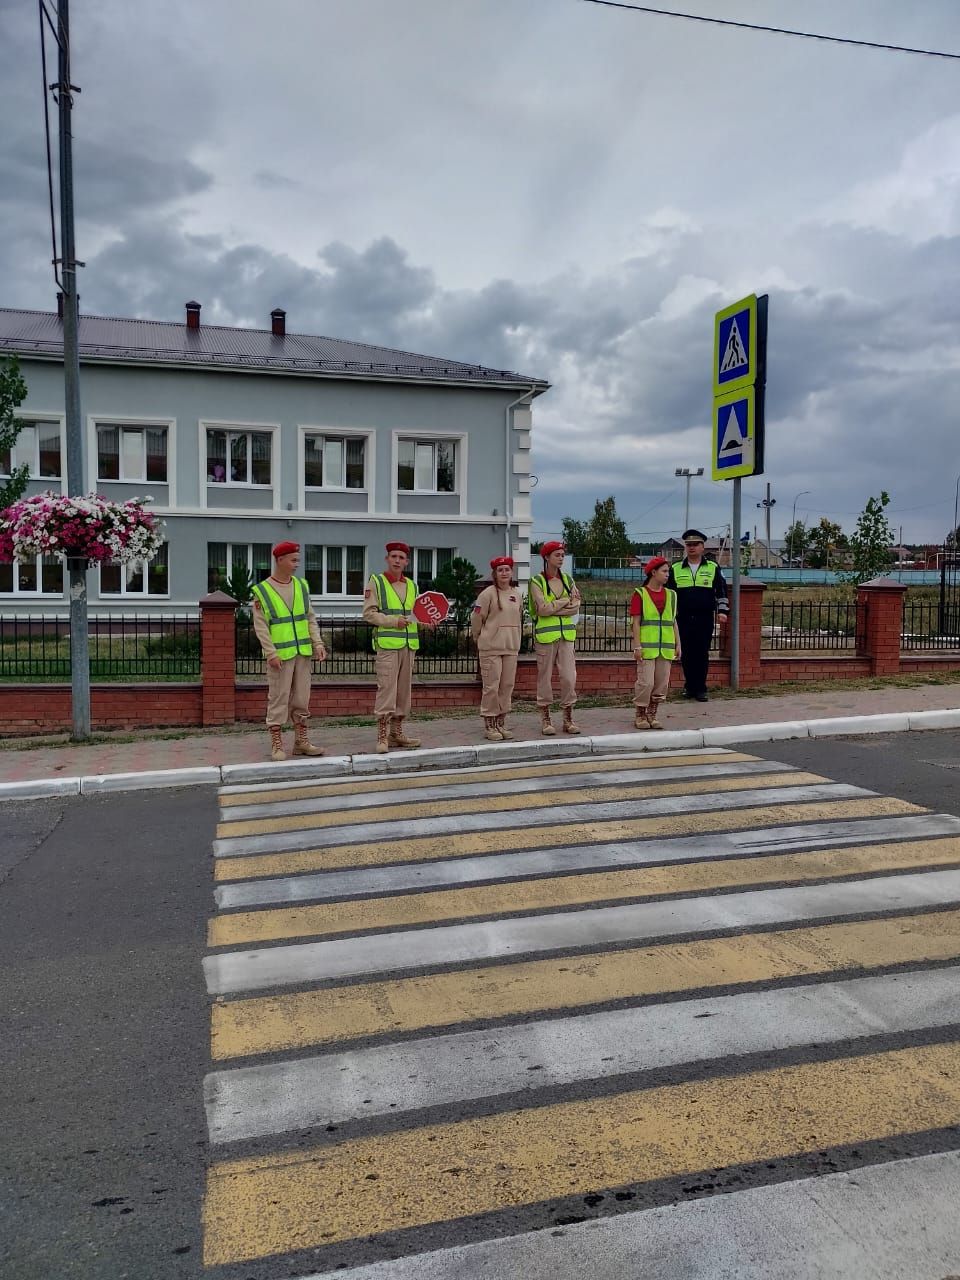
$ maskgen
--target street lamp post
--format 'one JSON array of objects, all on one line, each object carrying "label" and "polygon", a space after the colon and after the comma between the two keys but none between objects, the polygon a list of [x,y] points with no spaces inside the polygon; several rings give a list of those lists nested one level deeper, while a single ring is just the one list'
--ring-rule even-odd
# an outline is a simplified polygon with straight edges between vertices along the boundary
[{"label": "street lamp post", "polygon": [[[791,525],[791,558],[795,557],[795,536],[796,512],[797,504],[799,497],[808,495],[811,491],[801,491],[793,498]],[[802,573],[804,549],[801,543],[800,560],[800,568]]]},{"label": "street lamp post", "polygon": [[704,473],[704,468],[700,467],[695,470],[688,468],[675,468],[675,477],[686,479],[685,504],[685,512],[683,529],[690,528],[690,482],[692,478],[701,477]]}]

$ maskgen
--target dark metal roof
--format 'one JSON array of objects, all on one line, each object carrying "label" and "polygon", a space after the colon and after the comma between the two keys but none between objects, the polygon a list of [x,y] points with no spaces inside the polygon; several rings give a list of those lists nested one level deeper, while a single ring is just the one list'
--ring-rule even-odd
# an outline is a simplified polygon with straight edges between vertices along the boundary
[{"label": "dark metal roof", "polygon": [[[522,374],[334,338],[290,333],[276,337],[271,331],[207,325],[192,330],[182,323],[81,315],[80,320],[80,359],[85,362],[190,365],[202,368],[295,373],[300,375],[368,380],[431,382],[531,388],[538,394],[548,388],[548,382]],[[55,313],[0,308],[0,352],[62,360],[62,324]]]}]

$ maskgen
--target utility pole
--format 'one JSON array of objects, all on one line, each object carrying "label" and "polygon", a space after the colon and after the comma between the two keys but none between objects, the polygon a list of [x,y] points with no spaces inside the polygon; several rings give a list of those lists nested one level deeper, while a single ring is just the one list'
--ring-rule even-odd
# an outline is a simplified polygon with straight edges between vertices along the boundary
[{"label": "utility pole", "polygon": [[766,567],[770,568],[771,516],[771,507],[776,504],[776,499],[771,497],[771,487],[769,482],[766,483],[766,497],[761,502],[757,504],[758,509],[761,508],[765,509],[766,545],[765,563]]},{"label": "utility pole", "polygon": [[704,473],[704,468],[700,467],[693,471],[689,468],[675,468],[675,476],[679,478],[685,478],[686,483],[685,502],[685,512],[683,529],[690,528],[690,484],[691,478],[701,477]]},{"label": "utility pole", "polygon": [[[72,148],[72,118],[73,94],[81,91],[70,82],[69,0],[57,0],[58,79],[52,88],[58,105],[61,238],[60,276],[63,301],[63,348],[68,494],[81,497],[85,491],[80,395],[78,295],[75,241]],[[73,739],[89,739],[91,725],[87,604],[87,567],[85,561],[68,557],[70,612],[70,643]]]}]

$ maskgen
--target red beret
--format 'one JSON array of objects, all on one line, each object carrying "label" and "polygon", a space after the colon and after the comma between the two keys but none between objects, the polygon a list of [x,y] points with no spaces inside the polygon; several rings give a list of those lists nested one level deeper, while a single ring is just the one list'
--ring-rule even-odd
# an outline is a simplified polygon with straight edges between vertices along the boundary
[{"label": "red beret", "polygon": [[491,570],[495,570],[501,566],[507,566],[513,569],[514,561],[511,557],[504,556],[496,557],[490,561]]},{"label": "red beret", "polygon": [[566,554],[566,549],[564,543],[560,541],[548,541],[542,545],[540,552],[541,556],[545,559],[551,554],[556,551],[562,551]]},{"label": "red beret", "polygon": [[660,556],[653,556],[646,564],[643,571],[648,575],[652,573],[661,566],[669,564],[668,560]]},{"label": "red beret", "polygon": [[410,548],[408,544],[400,541],[391,541],[386,544],[385,548],[388,553],[396,551],[402,552],[409,556],[410,554]]},{"label": "red beret", "polygon": [[282,541],[273,546],[271,555],[275,558],[300,551],[300,544],[292,541]]}]

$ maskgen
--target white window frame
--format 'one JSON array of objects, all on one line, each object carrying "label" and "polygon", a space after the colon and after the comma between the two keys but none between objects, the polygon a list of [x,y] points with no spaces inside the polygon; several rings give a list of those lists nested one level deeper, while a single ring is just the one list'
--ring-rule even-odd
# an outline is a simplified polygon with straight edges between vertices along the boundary
[{"label": "white window frame", "polygon": [[138,561],[142,566],[143,572],[142,576],[143,586],[142,590],[128,590],[126,576],[127,565],[119,564],[121,575],[119,592],[104,592],[102,585],[101,565],[97,568],[98,578],[97,586],[98,592],[98,598],[102,601],[135,600],[142,601],[161,601],[170,599],[170,584],[171,572],[170,543],[163,543],[167,548],[167,590],[163,593],[150,593],[147,589],[149,578],[149,562]]},{"label": "white window frame", "polygon": [[[392,435],[391,466],[391,478],[392,512],[399,512],[399,497],[411,497],[434,496],[458,498],[458,514],[464,515],[468,451],[468,433],[445,430],[395,430]],[[445,440],[456,445],[455,483],[452,491],[434,489],[399,489],[398,483],[399,449],[401,441],[436,444]],[[434,460],[434,475],[436,475],[436,460]]]},{"label": "white window frame", "polygon": [[[306,511],[306,495],[321,495],[328,493],[365,494],[367,498],[367,514],[375,508],[375,488],[376,460],[375,451],[376,433],[372,430],[308,424],[298,424],[297,451],[297,477],[299,510]],[[324,484],[320,486],[308,486],[305,481],[306,449],[307,436],[318,436],[346,441],[359,438],[364,441],[364,485],[360,488]]]},{"label": "white window frame", "polygon": [[[97,485],[135,485],[147,487],[153,484],[164,485],[167,492],[167,506],[171,508],[176,505],[176,418],[92,413],[87,415],[88,457],[91,461],[91,471],[95,472]],[[165,429],[167,433],[167,481],[146,480],[146,468],[145,452],[143,456],[143,478],[101,479],[99,475],[99,463],[98,426],[122,428],[126,426],[139,430],[150,428]],[[120,448],[120,463],[122,468],[124,454]]]},{"label": "white window frame", "polygon": [[[437,567],[437,557],[440,550],[451,550],[451,560],[457,558],[458,552],[456,547],[446,547],[442,548],[437,546],[427,547],[417,545],[411,547],[410,574],[420,586],[422,576],[423,581],[431,581],[435,579],[439,571]],[[426,554],[430,554],[433,571],[428,575],[420,575],[418,565],[419,557]]]},{"label": "white window frame", "polygon": [[[351,546],[361,548],[363,552],[363,568],[361,574],[361,581],[364,585],[368,580],[368,547],[359,543],[346,544],[304,543],[301,562],[297,575],[306,579],[307,547],[319,548],[322,552],[322,574],[324,587],[326,587],[328,572],[328,552],[332,549],[338,549],[342,555],[342,574],[345,585],[347,577],[347,553]],[[358,593],[322,591],[318,592],[311,591],[311,598],[327,600],[345,600],[362,599],[364,587],[363,585]]]},{"label": "white window frame", "polygon": [[[198,424],[198,439],[200,490],[200,504],[202,509],[210,507],[210,491],[225,490],[253,490],[258,492],[273,491],[272,510],[279,509],[279,497],[281,469],[281,424],[227,420],[201,419]],[[269,484],[233,481],[228,478],[221,482],[209,480],[207,476],[207,430],[250,435],[254,433],[271,435],[271,479]],[[252,459],[248,448],[248,470]]]},{"label": "white window frame", "polygon": [[[59,430],[60,444],[60,477],[41,476],[39,470],[39,439],[35,437],[33,458],[29,462],[30,470],[29,477],[30,481],[40,481],[48,484],[64,486],[67,480],[67,469],[65,416],[62,412],[45,414],[34,411],[22,411],[18,409],[14,414],[15,419],[22,421],[25,426],[35,426],[41,423],[56,424]],[[17,459],[18,443],[16,440],[11,447],[11,467],[17,467],[24,464]],[[7,478],[9,473],[0,471],[0,477]]]},{"label": "white window frame", "polygon": [[13,580],[14,584],[12,592],[0,591],[0,598],[5,600],[22,599],[38,600],[63,599],[67,585],[67,570],[64,562],[62,569],[62,586],[59,592],[46,592],[42,590],[42,560],[46,557],[38,556],[35,559],[35,568],[40,589],[30,591],[21,589],[19,585],[19,574],[20,566],[18,562],[13,561]]},{"label": "white window frame", "polygon": [[[223,539],[223,544],[226,548],[226,576],[229,577],[232,573],[234,560],[233,553],[235,549],[243,548],[246,553],[246,568],[252,579],[256,584],[257,580],[254,570],[254,556],[253,547],[258,541],[269,548],[271,544],[268,540],[261,540],[255,539],[249,542],[233,542]],[[206,540],[207,552],[207,561],[206,570],[208,575],[210,570],[209,555],[209,544],[222,541],[217,538],[208,536]],[[297,576],[304,576],[298,571]]]}]

